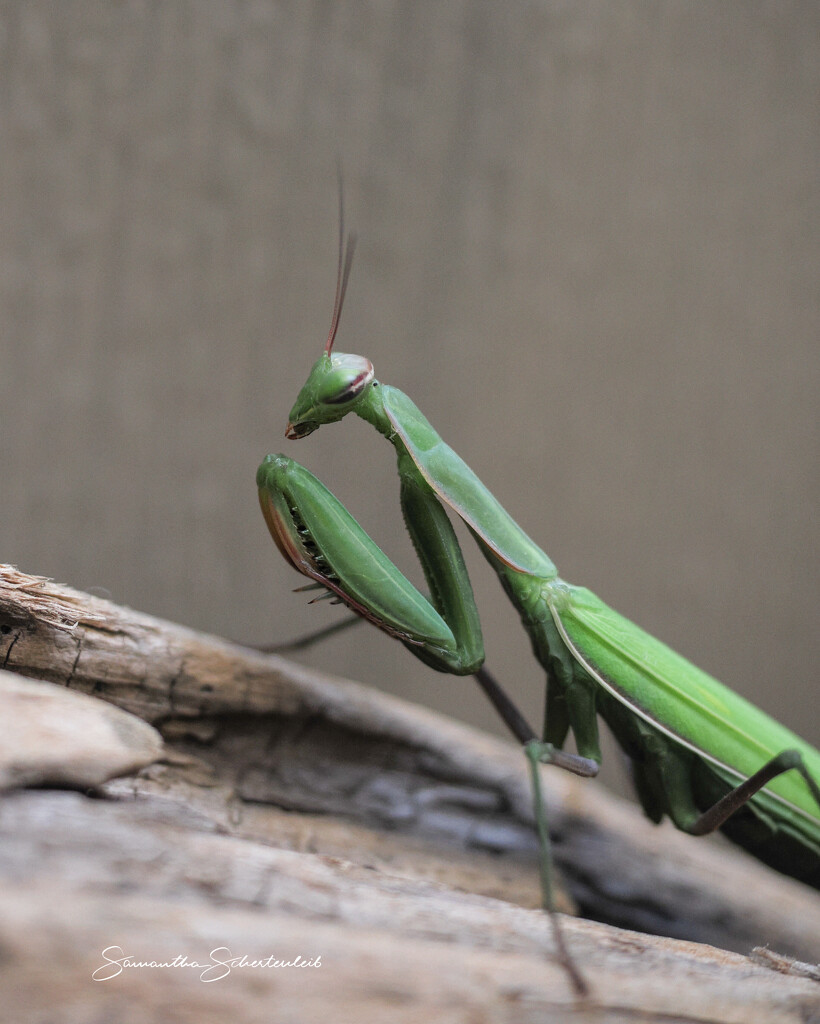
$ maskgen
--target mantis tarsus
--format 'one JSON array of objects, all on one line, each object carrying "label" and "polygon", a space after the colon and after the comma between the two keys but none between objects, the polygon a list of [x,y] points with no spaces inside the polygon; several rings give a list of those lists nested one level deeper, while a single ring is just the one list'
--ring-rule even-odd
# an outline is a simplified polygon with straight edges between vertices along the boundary
[{"label": "mantis tarsus", "polygon": [[[540,838],[545,907],[552,914],[548,840],[538,785],[538,762],[552,763],[584,775],[594,775],[601,760],[597,722],[600,714],[631,761],[638,796],[646,814],[655,822],[667,815],[678,828],[697,836],[718,829],[766,864],[820,889],[820,752],[603,603],[590,591],[563,581],[551,560],[524,532],[403,392],[378,381],[367,357],[332,352],[355,246],[352,235],[346,247],[340,218],[338,279],[328,341],[291,410],[286,436],[295,440],[355,412],[392,443],[397,455],[404,518],[431,594],[424,597],[383,553],[329,490],[303,467],[284,455],[268,455],[256,473],[261,507],[271,534],[284,557],[300,572],[382,630],[396,637],[424,663],[444,673],[475,674],[517,739],[524,744],[531,768]],[[537,737],[483,667],[484,653],[479,617],[461,550],[445,507],[465,522],[520,615],[536,657],[547,673],[544,728]],[[559,953],[579,992],[586,989],[555,928]],[[570,730],[579,755],[561,752]]]}]

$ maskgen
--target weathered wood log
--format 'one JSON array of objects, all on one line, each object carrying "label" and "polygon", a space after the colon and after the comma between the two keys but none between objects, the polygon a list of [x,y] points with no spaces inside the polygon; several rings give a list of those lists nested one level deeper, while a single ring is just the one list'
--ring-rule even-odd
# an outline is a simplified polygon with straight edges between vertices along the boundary
[{"label": "weathered wood log", "polygon": [[[95,800],[75,793],[21,792],[0,799],[0,947],[12,954],[0,962],[0,989],[14,971],[16,1019],[47,1019],[38,986],[60,985],[76,1020],[105,1004],[112,1020],[142,992],[146,1020],[161,1020],[163,1000],[182,1001],[190,1014],[205,1021],[229,1011],[239,1021],[258,1019],[264,1008],[273,1018],[312,1020],[329,1013],[357,1019],[464,1019],[474,1011],[489,1019],[586,1019],[552,957],[550,925],[536,907],[538,898],[529,791],[522,756],[514,747],[382,694],[241,648],[3,567],[0,571],[0,659],[8,670],[45,679],[114,703],[158,727],[167,743],[161,760],[135,775],[97,785]],[[598,784],[545,771],[556,854],[576,903],[600,920],[743,951],[760,944],[811,962],[820,954],[820,900],[815,892],[769,871],[739,852],[648,824],[632,806],[608,796]],[[820,1006],[820,990],[812,980],[777,974],[736,955],[578,920],[566,925],[574,953],[591,983],[595,1007],[608,1006],[606,1020],[634,1020],[636,1012],[671,1020],[807,1020]],[[251,958],[321,955],[322,970],[236,968],[229,979],[203,988],[195,969],[130,968],[100,986],[90,980],[109,944],[140,960],[205,960],[217,945]]]},{"label": "weathered wood log", "polygon": [[[161,814],[155,802],[94,802],[78,794],[33,792],[7,796],[0,804],[0,837],[3,851],[0,896],[0,982],[3,1020],[53,1021],[58,1000],[60,1020],[327,1021],[593,1021],[622,1022],[640,1020],[806,1024],[820,1007],[816,982],[782,975],[712,947],[631,933],[582,920],[566,919],[567,937],[593,988],[587,1005],[577,1002],[553,957],[549,924],[540,912],[334,858],[277,849],[234,837],[206,832]],[[229,958],[263,961],[272,956],[281,961],[320,961],[320,968],[234,966],[225,977]],[[178,966],[122,966],[123,956],[135,962]]]}]

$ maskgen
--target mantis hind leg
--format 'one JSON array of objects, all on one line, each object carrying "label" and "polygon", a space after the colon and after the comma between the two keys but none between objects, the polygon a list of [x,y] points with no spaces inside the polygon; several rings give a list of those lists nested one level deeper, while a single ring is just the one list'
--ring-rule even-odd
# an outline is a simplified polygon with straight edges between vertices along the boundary
[{"label": "mantis hind leg", "polygon": [[595,776],[599,766],[595,761],[562,751],[551,744],[537,740],[534,731],[500,685],[485,667],[481,666],[474,674],[482,689],[513,735],[523,746],[530,770],[535,822],[539,845],[539,863],[542,905],[551,922],[558,960],[565,970],[578,996],[585,997],[589,990],[585,980],[570,954],[555,910],[551,846],[545,805],[542,792],[539,769],[540,763],[550,763],[586,777]]},{"label": "mantis hind leg", "polygon": [[558,959],[567,973],[577,994],[582,997],[588,995],[589,989],[585,980],[570,954],[555,910],[551,847],[545,806],[541,789],[539,767],[542,758],[544,745],[535,740],[526,744],[524,748],[530,769],[535,815],[540,851],[539,857],[542,901],[542,908],[550,918]]},{"label": "mantis hind leg", "polygon": [[795,750],[785,750],[773,758],[760,769],[733,789],[704,812],[692,823],[686,829],[690,834],[698,836],[707,834],[721,827],[735,812],[739,810],[761,789],[778,776],[790,770],[796,770],[802,775],[820,810],[820,787],[809,772],[799,751]]}]

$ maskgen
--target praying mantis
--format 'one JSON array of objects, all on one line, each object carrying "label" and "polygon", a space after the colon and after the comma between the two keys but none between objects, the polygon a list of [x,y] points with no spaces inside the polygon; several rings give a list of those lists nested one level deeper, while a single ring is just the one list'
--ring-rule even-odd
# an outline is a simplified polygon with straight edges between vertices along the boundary
[{"label": "praying mantis", "polygon": [[[356,241],[345,235],[341,216],[335,303],[328,338],[291,410],[286,436],[296,440],[354,413],[375,428],[396,450],[402,513],[431,594],[421,594],[357,523],[337,498],[309,471],[285,455],[267,455],[257,473],[259,500],[268,528],[284,559],[321,589],[400,642],[424,663],[443,673],[474,675],[527,755],[533,787],[545,908],[553,919],[559,955],[580,994],[587,988],[567,951],[553,912],[548,832],[541,797],[538,764],[554,764],[583,776],[595,776],[601,761],[597,718],[603,719],[630,760],[638,797],[646,815],[656,823],[667,815],[679,829],[697,836],[719,829],[763,863],[820,889],[820,753],[792,732],[615,611],[587,589],[564,582],[550,558],[523,531],[463,460],[449,447],[405,393],[378,380],[369,358],[333,351]],[[448,511],[464,521],[521,618],[535,656],[547,673],[544,726],[537,735],[485,668],[480,619],[463,556]],[[571,731],[578,754],[561,749]]]}]

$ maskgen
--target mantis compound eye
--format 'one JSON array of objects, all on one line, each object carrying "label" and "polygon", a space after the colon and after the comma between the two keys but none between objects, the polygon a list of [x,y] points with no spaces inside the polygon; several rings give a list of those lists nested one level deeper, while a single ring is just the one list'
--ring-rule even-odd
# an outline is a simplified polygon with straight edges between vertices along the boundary
[{"label": "mantis compound eye", "polygon": [[341,405],[355,400],[374,378],[374,369],[370,360],[362,356],[338,353],[331,357],[331,369],[326,374],[320,386],[318,395],[319,401],[327,405]]}]

